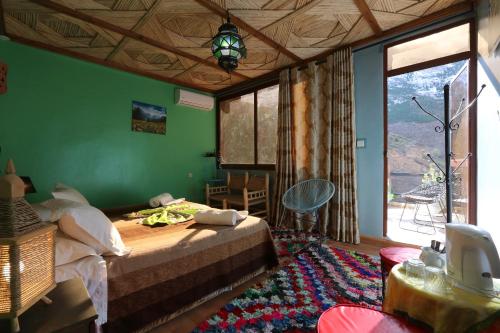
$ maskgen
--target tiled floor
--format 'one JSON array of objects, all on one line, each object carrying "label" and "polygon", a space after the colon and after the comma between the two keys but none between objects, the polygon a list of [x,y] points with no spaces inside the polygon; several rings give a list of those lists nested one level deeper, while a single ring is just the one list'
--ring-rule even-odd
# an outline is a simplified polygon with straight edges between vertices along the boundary
[{"label": "tiled floor", "polygon": [[[403,218],[401,219],[403,211],[403,204],[391,203],[388,205],[387,226],[387,237],[391,240],[411,244],[423,246],[429,246],[432,240],[437,240],[441,242],[445,242],[445,224],[446,220],[444,216],[440,211],[438,207],[434,207],[430,205],[429,209],[432,215],[433,224],[431,220],[426,206],[421,206],[416,217],[416,222],[414,221],[415,211],[415,206],[408,204],[404,212]],[[458,213],[453,215],[454,222],[459,221],[463,223],[464,217]]]}]

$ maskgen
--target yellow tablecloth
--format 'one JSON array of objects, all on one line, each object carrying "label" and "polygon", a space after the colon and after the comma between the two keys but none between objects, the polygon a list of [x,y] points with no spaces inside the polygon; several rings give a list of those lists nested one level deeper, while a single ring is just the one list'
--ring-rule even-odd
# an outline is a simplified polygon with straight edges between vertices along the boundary
[{"label": "yellow tablecloth", "polygon": [[[423,285],[418,286],[409,282],[405,276],[405,272],[401,264],[394,266],[389,275],[386,286],[386,292],[383,305],[384,312],[392,313],[399,311],[407,313],[410,317],[425,323],[433,327],[436,333],[446,333],[444,332],[457,333],[462,332],[474,324],[483,320],[493,313],[500,310],[500,298],[491,298],[457,288],[451,288],[449,292],[444,291],[436,292],[424,289]],[[495,280],[497,291],[500,286]]]}]

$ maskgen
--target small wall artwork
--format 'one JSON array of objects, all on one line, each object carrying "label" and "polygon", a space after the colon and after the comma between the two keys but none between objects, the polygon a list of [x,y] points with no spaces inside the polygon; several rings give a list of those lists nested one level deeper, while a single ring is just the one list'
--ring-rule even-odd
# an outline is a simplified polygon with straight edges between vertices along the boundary
[{"label": "small wall artwork", "polygon": [[0,62],[0,94],[3,94],[7,92],[7,65]]},{"label": "small wall artwork", "polygon": [[132,130],[139,132],[145,132],[157,134],[166,134],[166,108],[164,107],[149,104],[136,101],[132,101]]}]

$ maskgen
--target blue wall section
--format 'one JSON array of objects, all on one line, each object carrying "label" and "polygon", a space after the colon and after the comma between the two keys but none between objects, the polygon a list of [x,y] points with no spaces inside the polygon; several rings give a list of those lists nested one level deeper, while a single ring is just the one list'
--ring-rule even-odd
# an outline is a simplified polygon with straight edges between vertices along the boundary
[{"label": "blue wall section", "polygon": [[384,142],[383,70],[383,50],[385,44],[447,25],[474,16],[471,14],[466,14],[433,25],[380,43],[354,52],[355,92],[357,137],[366,139],[366,148],[357,150],[358,209],[360,230],[361,234],[370,236],[383,237],[383,194],[384,176],[383,172],[384,164],[383,156]]},{"label": "blue wall section", "polygon": [[356,124],[357,138],[366,138],[366,148],[357,149],[357,161],[358,207],[360,230],[361,234],[381,237],[383,232],[383,166],[384,133],[383,94],[383,47],[379,44],[354,53],[355,89],[356,117]]}]

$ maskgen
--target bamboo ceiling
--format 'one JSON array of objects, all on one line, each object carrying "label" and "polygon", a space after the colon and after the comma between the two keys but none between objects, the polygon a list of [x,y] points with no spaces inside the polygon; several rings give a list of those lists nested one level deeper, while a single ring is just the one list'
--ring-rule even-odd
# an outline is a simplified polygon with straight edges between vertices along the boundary
[{"label": "bamboo ceiling", "polygon": [[[216,91],[318,55],[338,47],[383,34],[387,31],[401,25],[435,13],[466,0],[211,0],[0,0],[3,8],[3,19],[7,35],[14,40],[143,75],[208,91]],[[218,67],[210,52],[211,40],[223,22],[227,9],[244,39],[248,52],[247,58],[242,60],[235,72],[228,74]]]}]

